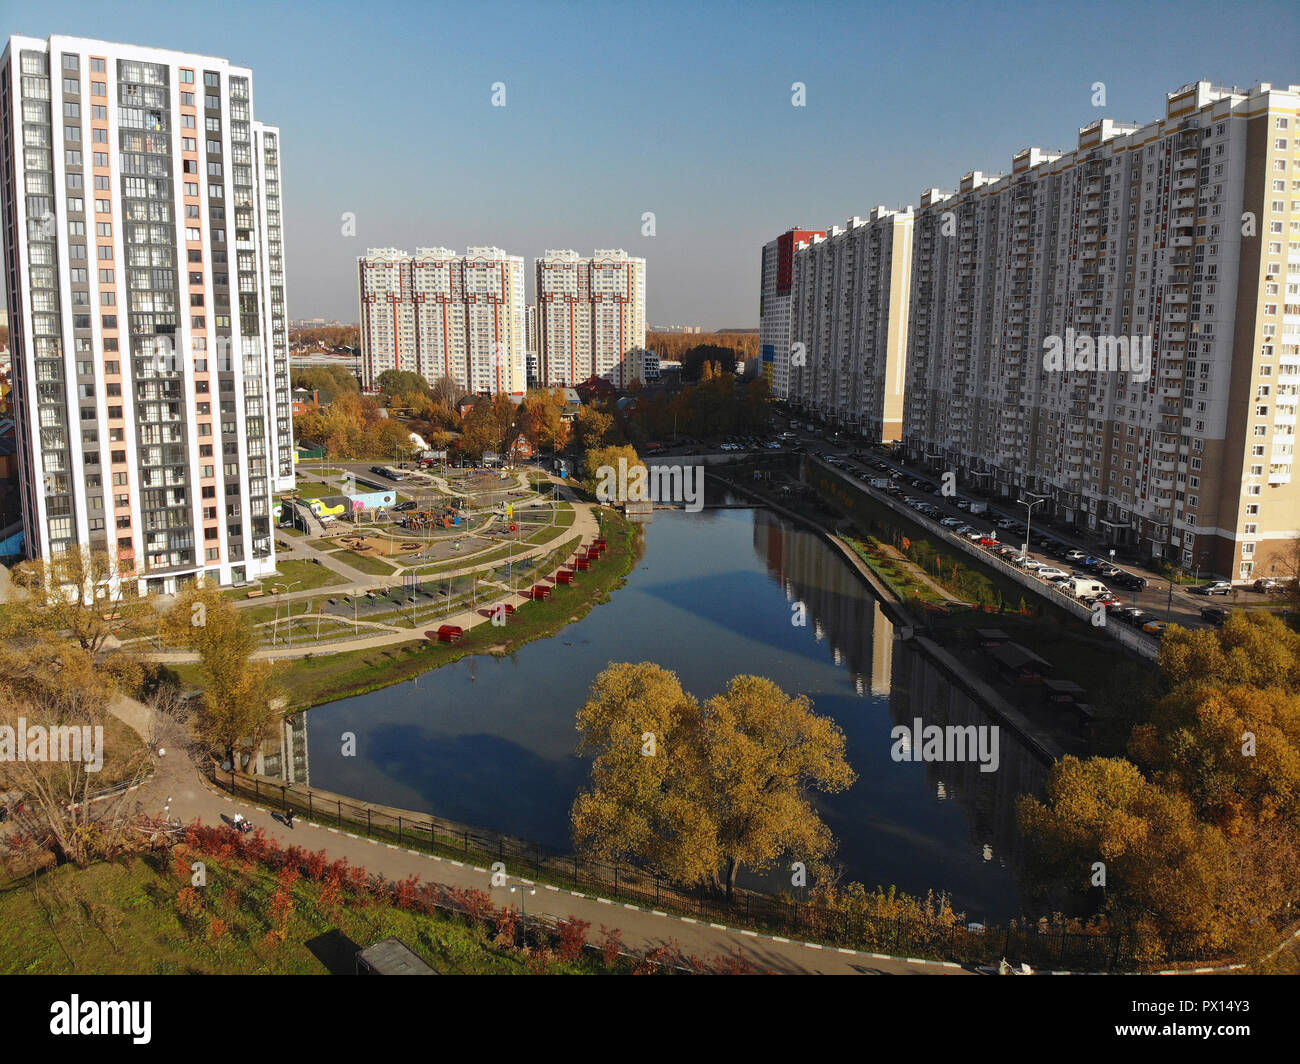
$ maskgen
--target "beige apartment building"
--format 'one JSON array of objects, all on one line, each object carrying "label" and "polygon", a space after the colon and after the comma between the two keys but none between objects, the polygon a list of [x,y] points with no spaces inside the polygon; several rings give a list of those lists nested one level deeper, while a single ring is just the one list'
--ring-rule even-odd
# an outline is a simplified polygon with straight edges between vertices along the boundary
[{"label": "beige apartment building", "polygon": [[1300,492],[1293,475],[1300,390],[1300,86],[1235,89],[1198,81],[1168,94],[1164,116],[1141,127],[1102,120],[1083,128],[1071,151],[1023,150],[1006,174],[966,173],[956,191],[927,190],[915,214],[903,440],[908,454],[1001,496],[1036,504],[1033,512],[1186,568],[1240,580],[1288,574],[1300,528]]},{"label": "beige apartment building", "polygon": [[877,441],[898,441],[902,435],[911,267],[913,216],[911,207],[896,212],[877,206],[866,219],[851,217],[845,228],[833,227],[823,236],[815,234],[795,246],[790,298],[788,385],[785,395],[796,408],[815,414],[832,424]]},{"label": "beige apartment building", "polygon": [[571,250],[549,250],[536,261],[536,298],[541,381],[545,386],[572,386],[597,375],[624,389],[636,378],[645,380],[641,353],[645,347],[645,261],[618,249],[598,250],[588,259]]},{"label": "beige apartment building", "polygon": [[431,383],[449,375],[466,393],[522,395],[527,391],[526,324],[523,258],[494,247],[470,247],[463,256],[447,248],[417,248],[413,255],[398,249],[371,249],[357,261],[363,385],[371,389],[385,370],[415,371]]}]

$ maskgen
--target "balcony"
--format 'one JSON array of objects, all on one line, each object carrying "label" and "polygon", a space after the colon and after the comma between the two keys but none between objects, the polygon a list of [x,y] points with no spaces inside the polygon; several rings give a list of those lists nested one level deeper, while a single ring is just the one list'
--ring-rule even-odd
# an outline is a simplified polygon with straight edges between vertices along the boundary
[{"label": "balcony", "polygon": [[1176,192],[1190,191],[1195,189],[1197,185],[1197,181],[1196,177],[1182,177],[1174,181],[1173,190]]}]

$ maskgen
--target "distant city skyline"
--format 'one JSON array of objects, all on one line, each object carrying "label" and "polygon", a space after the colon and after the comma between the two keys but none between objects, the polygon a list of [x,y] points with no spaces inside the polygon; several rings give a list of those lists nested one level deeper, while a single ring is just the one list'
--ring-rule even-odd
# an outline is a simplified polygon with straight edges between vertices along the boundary
[{"label": "distant city skyline", "polygon": [[[287,305],[293,318],[355,318],[355,261],[369,246],[502,246],[532,262],[551,247],[620,248],[647,260],[647,320],[696,323],[705,330],[758,325],[759,246],[793,226],[824,228],[875,208],[914,205],[931,183],[952,189],[966,171],[1005,172],[1015,151],[1033,146],[1055,151],[1074,143],[1078,128],[1100,117],[1141,121],[1164,91],[1200,78],[1242,86],[1300,81],[1292,57],[1300,47],[1300,29],[1290,4],[1262,2],[1226,15],[1220,4],[1092,4],[1085,28],[1070,11],[1017,3],[969,7],[762,3],[603,9],[597,19],[581,4],[375,4],[360,21],[342,4],[253,4],[234,0],[220,14],[143,2],[105,14],[103,6],[76,2],[12,12],[8,31],[27,35],[76,34],[222,56],[253,69],[257,108],[275,115],[283,131]],[[803,84],[804,106],[792,106],[795,82]]]}]

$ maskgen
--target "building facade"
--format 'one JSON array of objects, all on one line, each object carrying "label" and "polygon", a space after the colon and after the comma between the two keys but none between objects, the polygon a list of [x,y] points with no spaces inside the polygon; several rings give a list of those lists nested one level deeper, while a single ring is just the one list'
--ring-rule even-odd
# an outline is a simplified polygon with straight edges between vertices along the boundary
[{"label": "building facade", "polygon": [[645,259],[628,256],[623,250],[596,250],[591,258],[580,257],[577,252],[551,250],[536,261],[536,298],[542,383],[548,386],[572,386],[593,376],[603,377],[619,388],[626,388],[637,375],[637,360],[632,353],[645,348]]},{"label": "building facade", "polygon": [[39,39],[14,36],[0,58],[0,212],[13,353],[19,470],[28,556],[47,558],[78,547],[105,550],[141,591],[173,591],[201,574],[228,585],[275,571],[271,494],[293,484],[279,130],[255,120],[252,71],[221,58],[62,36]]},{"label": "building facade", "polygon": [[527,386],[525,350],[526,325],[523,258],[493,247],[472,247],[462,256],[447,248],[418,248],[413,255],[397,249],[371,249],[357,261],[363,386],[370,390],[385,370],[415,371],[431,383],[450,375],[463,390],[475,394],[524,394]]},{"label": "building facade", "polygon": [[[760,300],[760,367],[775,398],[789,397],[790,347],[792,342],[790,310],[795,250],[798,244],[810,242],[813,238],[826,236],[824,231],[793,227],[763,246],[761,257],[760,272],[761,289]],[[689,330],[689,327],[675,327],[661,331]]]},{"label": "building facade", "polygon": [[956,192],[927,191],[916,214],[904,433],[908,454],[997,494],[1030,503],[1056,520],[1177,565],[1243,580],[1282,572],[1300,529],[1300,493],[1293,478],[1300,363],[1300,211],[1300,87],[1230,89],[1200,81],[1168,94],[1164,117],[1139,127],[1102,120],[1081,129],[1074,151],[1022,150],[1006,175],[966,174]]},{"label": "building facade", "polygon": [[901,438],[905,380],[913,217],[911,208],[894,212],[878,206],[867,219],[850,218],[845,228],[833,227],[825,237],[814,235],[809,242],[797,244],[793,261],[789,312],[792,352],[789,360],[787,396],[797,409],[808,411],[837,426],[875,441],[895,442]]}]

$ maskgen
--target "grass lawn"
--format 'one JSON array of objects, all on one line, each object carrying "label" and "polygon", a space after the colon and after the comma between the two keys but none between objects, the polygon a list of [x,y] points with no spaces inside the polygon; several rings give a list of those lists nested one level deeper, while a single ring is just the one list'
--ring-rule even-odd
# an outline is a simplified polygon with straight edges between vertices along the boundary
[{"label": "grass lawn", "polygon": [[327,484],[323,482],[310,481],[297,483],[297,493],[307,499],[324,496],[338,495],[342,493],[342,489],[338,486]]},{"label": "grass lawn", "polygon": [[221,593],[227,598],[236,602],[248,601],[248,592],[261,587],[265,598],[273,598],[272,587],[297,583],[291,590],[295,592],[306,589],[327,587],[347,583],[346,579],[323,565],[317,565],[313,561],[300,559],[285,559],[278,562],[279,576],[264,578],[257,583],[238,588],[227,588]]},{"label": "grass lawn", "polygon": [[[550,599],[524,603],[504,629],[486,623],[469,630],[458,644],[442,644],[419,639],[380,648],[314,656],[277,664],[275,678],[290,694],[291,708],[297,709],[350,696],[397,683],[470,654],[489,652],[507,654],[533,639],[548,637],[608,598],[610,592],[622,584],[639,554],[639,530],[617,514],[604,520],[609,549],[598,564],[580,576],[579,584],[557,585]],[[180,666],[175,669],[185,684],[199,687],[199,675],[196,666]],[[434,621],[427,622],[430,629],[437,627]]]},{"label": "grass lawn", "polygon": [[[527,974],[528,962],[514,950],[494,948],[487,930],[446,913],[423,914],[344,892],[336,907],[321,897],[325,886],[300,877],[287,892],[293,907],[284,921],[272,913],[278,878],[262,864],[243,870],[237,862],[202,853],[186,855],[206,865],[207,886],[189,891],[189,876],[178,878],[165,852],[81,869],[70,865],[0,887],[0,972],[12,974],[353,974],[356,950],[395,935],[440,972],[450,974]],[[589,952],[573,962],[550,959],[540,969],[547,974],[587,974],[605,970],[598,955]],[[283,942],[267,936],[282,928]]]},{"label": "grass lawn", "polygon": [[348,582],[343,577],[324,566],[309,560],[298,559],[280,560],[277,567],[281,575],[277,578],[268,578],[263,581],[264,585],[296,583],[295,591],[307,589],[331,586]]},{"label": "grass lawn", "polygon": [[331,552],[335,558],[352,567],[366,573],[374,575],[392,575],[395,571],[394,567],[388,564],[377,555],[366,553],[359,553],[349,548]]}]

